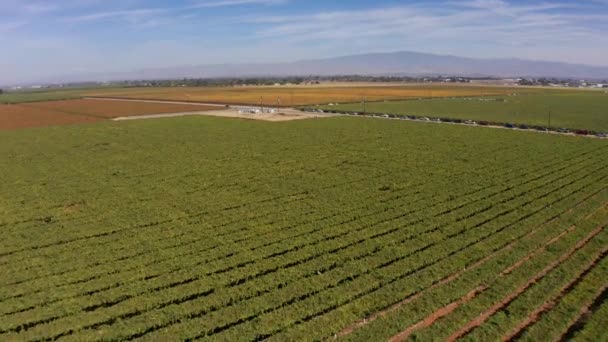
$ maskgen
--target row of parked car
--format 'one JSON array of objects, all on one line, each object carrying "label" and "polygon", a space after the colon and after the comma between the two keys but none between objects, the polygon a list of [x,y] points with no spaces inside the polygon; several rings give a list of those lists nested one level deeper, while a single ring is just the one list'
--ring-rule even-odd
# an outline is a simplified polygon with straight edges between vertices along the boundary
[{"label": "row of parked car", "polygon": [[[347,112],[332,110],[325,110],[313,108],[304,110],[311,112],[324,113],[343,114],[357,116],[380,117],[385,118],[433,122],[438,122],[486,126],[497,126],[511,129],[532,130],[543,132],[547,132],[547,127],[535,125],[518,124],[510,123],[501,123],[485,121],[478,121],[449,118],[434,118],[411,115],[402,115],[382,113],[373,113]],[[551,127],[550,126],[549,131],[561,133],[567,133],[586,136],[596,136],[602,138],[608,138],[608,133],[585,130],[573,130],[565,128]]]}]

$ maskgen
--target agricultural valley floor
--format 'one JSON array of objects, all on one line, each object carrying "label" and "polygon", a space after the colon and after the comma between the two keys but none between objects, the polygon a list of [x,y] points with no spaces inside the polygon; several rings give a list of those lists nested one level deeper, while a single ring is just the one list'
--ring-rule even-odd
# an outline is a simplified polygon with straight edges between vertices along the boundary
[{"label": "agricultural valley floor", "polygon": [[[376,120],[342,116],[277,123],[197,115],[151,120],[99,121],[89,124],[0,131],[0,172],[3,176],[0,188],[0,340],[199,340],[230,341],[273,340],[483,340],[601,340],[605,335],[608,262],[608,145],[606,140],[398,120]],[[72,103],[56,103],[43,108],[73,117]],[[134,107],[122,115],[104,115],[104,119],[130,115]],[[88,117],[99,117],[101,113],[87,111]]]}]

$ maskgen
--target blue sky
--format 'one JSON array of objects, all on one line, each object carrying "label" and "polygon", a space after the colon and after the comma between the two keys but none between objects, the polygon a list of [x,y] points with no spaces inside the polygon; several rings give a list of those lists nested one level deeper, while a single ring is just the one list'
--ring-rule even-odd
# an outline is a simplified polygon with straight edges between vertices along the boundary
[{"label": "blue sky", "polygon": [[84,0],[0,0],[0,84],[62,75],[200,64],[290,61],[361,53],[406,50],[476,57],[514,57],[551,60],[608,66],[608,0],[547,1],[492,0],[438,1],[350,0],[332,1],[310,0]]}]

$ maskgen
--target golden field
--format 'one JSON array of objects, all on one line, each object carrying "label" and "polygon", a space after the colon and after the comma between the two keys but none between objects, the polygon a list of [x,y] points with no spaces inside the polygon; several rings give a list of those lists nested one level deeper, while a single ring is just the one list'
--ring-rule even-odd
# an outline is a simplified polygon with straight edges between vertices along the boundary
[{"label": "golden field", "polygon": [[495,95],[509,94],[522,89],[502,87],[492,87],[441,85],[370,86],[335,86],[321,85],[316,86],[224,87],[182,87],[160,88],[138,88],[102,89],[86,92],[84,96],[160,100],[255,105],[261,104],[268,106],[287,106],[357,102],[365,98],[368,101],[393,100],[426,97],[453,97]]}]

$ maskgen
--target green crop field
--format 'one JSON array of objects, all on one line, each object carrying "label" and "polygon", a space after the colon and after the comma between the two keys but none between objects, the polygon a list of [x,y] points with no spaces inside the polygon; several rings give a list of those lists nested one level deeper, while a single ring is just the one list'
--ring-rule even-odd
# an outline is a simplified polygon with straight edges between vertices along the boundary
[{"label": "green crop field", "polygon": [[[551,126],[573,129],[581,129],[608,132],[608,93],[603,91],[569,91],[561,90],[542,93],[525,93],[515,96],[481,97],[438,99],[430,99],[378,102],[368,102],[365,107],[368,112],[451,118],[467,120],[489,121],[493,122],[547,126],[551,116]],[[363,103],[354,103],[335,106],[324,106],[323,108],[329,110],[363,111]]]},{"label": "green crop field", "polygon": [[33,102],[61,100],[76,99],[82,97],[82,89],[73,89],[69,90],[49,90],[31,91],[9,92],[0,95],[0,104],[11,104]]},{"label": "green crop field", "polygon": [[110,122],[0,132],[0,335],[0,340],[73,341],[112,340],[321,340],[334,338],[359,341],[464,339],[479,340],[521,339],[531,341],[571,338],[598,341],[605,337],[608,260],[608,142],[603,140],[461,126],[349,117],[339,117],[276,123],[208,117],[184,117],[124,122]]}]

